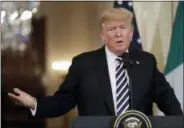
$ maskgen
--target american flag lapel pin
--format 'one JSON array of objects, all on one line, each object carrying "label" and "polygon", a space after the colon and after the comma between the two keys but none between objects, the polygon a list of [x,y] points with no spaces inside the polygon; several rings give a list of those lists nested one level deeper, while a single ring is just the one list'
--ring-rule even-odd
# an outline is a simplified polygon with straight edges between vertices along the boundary
[{"label": "american flag lapel pin", "polygon": [[140,62],[138,61],[136,61],[136,64],[140,64]]}]

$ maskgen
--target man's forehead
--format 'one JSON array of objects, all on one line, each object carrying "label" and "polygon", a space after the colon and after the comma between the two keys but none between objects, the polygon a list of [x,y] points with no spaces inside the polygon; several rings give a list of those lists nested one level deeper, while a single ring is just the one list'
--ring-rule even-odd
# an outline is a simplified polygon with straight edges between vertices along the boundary
[{"label": "man's forehead", "polygon": [[120,20],[122,21],[117,20],[119,21],[115,20],[113,21],[108,21],[104,23],[103,22],[104,26],[111,27],[115,26],[126,25],[130,24],[131,23],[127,20]]}]

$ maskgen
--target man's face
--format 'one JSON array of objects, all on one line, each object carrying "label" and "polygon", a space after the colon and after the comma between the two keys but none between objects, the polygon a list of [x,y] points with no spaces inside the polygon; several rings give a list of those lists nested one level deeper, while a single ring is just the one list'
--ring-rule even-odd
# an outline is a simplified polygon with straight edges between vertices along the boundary
[{"label": "man's face", "polygon": [[133,28],[131,24],[127,19],[127,21],[117,20],[111,20],[113,21],[109,21],[102,24],[102,26],[100,35],[102,39],[106,44],[110,51],[118,55],[118,54],[122,54],[123,52],[127,50],[130,44],[130,42],[132,38],[133,32]]}]

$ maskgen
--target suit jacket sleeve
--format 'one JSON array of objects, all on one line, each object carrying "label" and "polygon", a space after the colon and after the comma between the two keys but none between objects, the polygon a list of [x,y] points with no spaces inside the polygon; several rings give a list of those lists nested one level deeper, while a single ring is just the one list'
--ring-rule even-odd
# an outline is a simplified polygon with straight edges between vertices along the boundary
[{"label": "suit jacket sleeve", "polygon": [[55,93],[53,96],[49,96],[42,99],[37,99],[37,108],[36,115],[32,118],[47,118],[56,117],[64,114],[76,106],[76,102],[77,102],[76,98],[77,88],[77,65],[75,59],[76,58],[74,58],[68,72],[64,81],[59,88]]},{"label": "suit jacket sleeve", "polygon": [[170,85],[166,80],[164,76],[157,68],[157,63],[155,57],[153,57],[154,68],[153,80],[153,87],[155,91],[154,101],[157,105],[160,110],[166,115],[183,115],[179,101],[178,101],[173,89]]}]

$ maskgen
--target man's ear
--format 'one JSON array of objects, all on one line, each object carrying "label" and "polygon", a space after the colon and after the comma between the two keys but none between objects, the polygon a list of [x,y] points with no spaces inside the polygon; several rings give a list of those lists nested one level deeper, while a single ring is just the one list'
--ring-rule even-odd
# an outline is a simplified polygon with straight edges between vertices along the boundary
[{"label": "man's ear", "polygon": [[102,32],[100,32],[100,36],[103,41],[106,42],[105,39],[104,33]]},{"label": "man's ear", "polygon": [[133,37],[133,30],[130,35],[131,37],[132,39]]},{"label": "man's ear", "polygon": [[104,25],[104,23],[101,25],[100,36],[104,43],[105,41],[106,43],[106,38],[104,28],[105,23]]},{"label": "man's ear", "polygon": [[131,32],[129,36],[129,40],[132,41],[133,37],[133,32]]},{"label": "man's ear", "polygon": [[134,31],[133,27],[132,30],[132,31],[130,35],[130,39],[132,40]]},{"label": "man's ear", "polygon": [[134,30],[134,26],[133,25],[131,26],[132,28],[131,32],[132,30],[131,34],[131,37],[133,37]]}]

